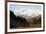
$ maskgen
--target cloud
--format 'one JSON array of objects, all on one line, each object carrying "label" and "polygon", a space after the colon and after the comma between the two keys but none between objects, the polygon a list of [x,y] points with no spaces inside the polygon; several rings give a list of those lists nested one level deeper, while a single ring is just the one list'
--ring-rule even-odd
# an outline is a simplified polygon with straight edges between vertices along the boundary
[{"label": "cloud", "polygon": [[34,17],[35,17],[41,14],[41,11],[37,10],[33,11],[32,9],[22,8],[15,10],[14,13],[16,16],[25,17],[29,16]]}]

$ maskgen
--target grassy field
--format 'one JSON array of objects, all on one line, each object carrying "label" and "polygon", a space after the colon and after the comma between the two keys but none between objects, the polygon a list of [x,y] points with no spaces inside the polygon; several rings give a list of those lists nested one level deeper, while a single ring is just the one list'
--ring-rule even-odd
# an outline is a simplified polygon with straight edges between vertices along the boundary
[{"label": "grassy field", "polygon": [[14,28],[18,28],[16,29],[21,28],[40,28],[41,26],[41,24],[24,24],[26,25],[17,23],[14,27]]}]

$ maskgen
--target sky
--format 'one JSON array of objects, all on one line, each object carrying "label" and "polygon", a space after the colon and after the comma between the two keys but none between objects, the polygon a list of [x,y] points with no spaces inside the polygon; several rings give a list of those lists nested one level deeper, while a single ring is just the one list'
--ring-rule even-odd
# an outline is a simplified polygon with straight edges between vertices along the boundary
[{"label": "sky", "polygon": [[11,9],[9,10],[15,11],[13,10],[24,8],[35,10],[41,10],[41,6],[31,5],[22,5],[14,4],[10,4],[9,8]]},{"label": "sky", "polygon": [[40,13],[41,15],[41,6],[39,5],[24,5],[14,4],[10,4],[9,6],[9,10],[12,10],[16,16],[33,16],[31,17],[38,16]]}]

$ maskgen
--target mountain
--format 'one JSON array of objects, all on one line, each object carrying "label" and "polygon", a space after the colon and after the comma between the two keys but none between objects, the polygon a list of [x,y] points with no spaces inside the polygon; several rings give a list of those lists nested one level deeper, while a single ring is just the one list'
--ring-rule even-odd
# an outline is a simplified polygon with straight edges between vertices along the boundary
[{"label": "mountain", "polygon": [[[10,28],[14,28],[21,27],[34,27],[30,25],[36,24],[40,24],[41,22],[41,15],[39,15],[35,17],[23,15],[21,17],[21,14],[16,16],[16,14],[12,11],[10,11]],[[39,27],[40,27],[40,26],[39,25]]]}]

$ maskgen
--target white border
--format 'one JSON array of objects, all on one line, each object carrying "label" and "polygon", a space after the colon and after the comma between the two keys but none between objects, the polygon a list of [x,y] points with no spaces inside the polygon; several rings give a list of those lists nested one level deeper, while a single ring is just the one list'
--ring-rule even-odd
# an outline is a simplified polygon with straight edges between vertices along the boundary
[{"label": "white border", "polygon": [[25,5],[38,5],[42,6],[41,10],[42,8],[42,13],[41,11],[42,15],[43,16],[43,4],[34,4],[22,3],[18,3],[12,2],[8,2],[7,5],[7,17],[8,15],[7,20],[7,32],[13,32],[24,31],[32,31],[39,30],[43,30],[43,18],[44,17],[42,17],[41,21],[42,20],[41,24],[41,28],[31,28],[19,29],[10,29],[10,21],[9,14],[10,16],[9,6],[10,4],[14,4]]}]

